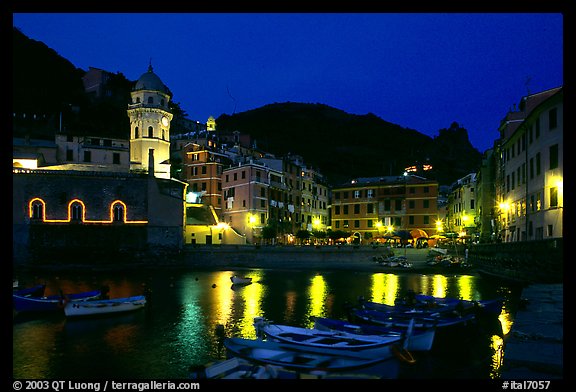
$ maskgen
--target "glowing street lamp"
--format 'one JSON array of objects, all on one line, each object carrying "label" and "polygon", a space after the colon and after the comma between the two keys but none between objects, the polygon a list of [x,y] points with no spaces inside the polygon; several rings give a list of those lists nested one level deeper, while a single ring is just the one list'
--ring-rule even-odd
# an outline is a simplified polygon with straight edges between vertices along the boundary
[{"label": "glowing street lamp", "polygon": [[443,221],[441,220],[436,220],[435,224],[436,226],[436,231],[439,232],[443,232],[444,230],[443,225]]},{"label": "glowing street lamp", "polygon": [[319,230],[321,226],[321,220],[318,218],[317,218],[313,220],[313,226],[315,230]]}]

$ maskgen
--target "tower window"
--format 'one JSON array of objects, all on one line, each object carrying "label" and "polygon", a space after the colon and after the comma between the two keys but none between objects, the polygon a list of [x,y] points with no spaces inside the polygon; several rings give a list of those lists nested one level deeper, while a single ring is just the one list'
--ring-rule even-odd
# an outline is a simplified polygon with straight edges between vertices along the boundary
[{"label": "tower window", "polygon": [[153,104],[153,97],[148,97],[148,104]]},{"label": "tower window", "polygon": [[43,219],[43,207],[42,203],[38,202],[34,202],[32,208],[32,219],[39,220]]},{"label": "tower window", "polygon": [[78,204],[80,203],[75,203],[71,208],[71,217],[73,221],[78,221],[82,220],[82,215],[83,210],[82,205]]},{"label": "tower window", "polygon": [[137,127],[135,127],[135,138],[139,138],[139,128]]},{"label": "tower window", "polygon": [[114,207],[114,216],[113,218],[115,222],[120,222],[124,220],[123,218],[124,216],[124,209],[122,205],[120,204],[116,204]]},{"label": "tower window", "polygon": [[153,128],[154,127],[150,126],[148,128],[148,137],[152,138],[153,136]]}]

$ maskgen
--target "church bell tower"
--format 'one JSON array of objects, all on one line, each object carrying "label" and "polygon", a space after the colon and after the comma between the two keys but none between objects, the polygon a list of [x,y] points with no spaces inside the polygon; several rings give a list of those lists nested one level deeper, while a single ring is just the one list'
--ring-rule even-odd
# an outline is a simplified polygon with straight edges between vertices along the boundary
[{"label": "church bell tower", "polygon": [[170,179],[170,123],[173,117],[169,111],[168,104],[171,97],[171,93],[154,72],[151,63],[147,72],[141,75],[131,93],[131,102],[128,106],[127,114],[130,120],[130,165],[131,171],[140,172],[145,172],[156,177]]}]

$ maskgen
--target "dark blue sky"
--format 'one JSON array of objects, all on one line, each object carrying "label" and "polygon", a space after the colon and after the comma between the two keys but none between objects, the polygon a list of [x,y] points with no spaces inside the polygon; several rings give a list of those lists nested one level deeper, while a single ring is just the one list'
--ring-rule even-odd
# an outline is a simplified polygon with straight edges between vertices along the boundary
[{"label": "dark blue sky", "polygon": [[179,103],[192,119],[205,122],[208,117],[241,112],[277,102],[321,103],[355,114],[372,113],[387,121],[433,136],[456,121],[468,130],[472,145],[482,152],[493,145],[501,118],[529,91],[533,93],[563,85],[563,16],[559,13],[403,13],[399,14],[383,13],[124,13],[28,13],[13,15],[13,25],[30,38],[43,42],[77,67],[87,70],[91,66],[113,72],[122,72],[129,80],[136,80],[146,70],[151,59],[155,71],[174,94],[173,100]]}]

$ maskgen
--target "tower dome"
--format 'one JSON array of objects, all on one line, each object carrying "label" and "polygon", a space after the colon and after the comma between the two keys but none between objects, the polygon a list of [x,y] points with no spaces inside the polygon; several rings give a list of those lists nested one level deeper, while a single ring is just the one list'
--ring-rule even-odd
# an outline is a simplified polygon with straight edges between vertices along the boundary
[{"label": "tower dome", "polygon": [[160,91],[165,93],[169,93],[168,89],[161,80],[153,71],[152,65],[150,64],[147,72],[143,73],[138,80],[135,86],[135,90],[151,90]]}]

